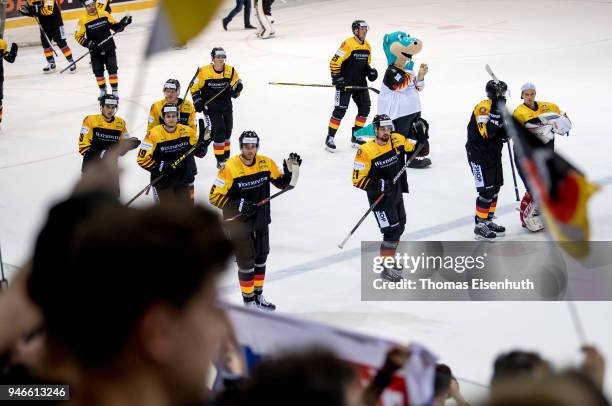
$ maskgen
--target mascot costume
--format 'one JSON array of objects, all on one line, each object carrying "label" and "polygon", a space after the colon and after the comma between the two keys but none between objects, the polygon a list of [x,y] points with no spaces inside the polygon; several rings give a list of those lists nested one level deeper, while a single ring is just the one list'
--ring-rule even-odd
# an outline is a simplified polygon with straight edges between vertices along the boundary
[{"label": "mascot costume", "polygon": [[[394,126],[394,131],[414,140],[417,145],[424,144],[419,154],[410,164],[410,168],[425,168],[431,165],[431,160],[425,157],[429,154],[428,123],[421,116],[421,107],[419,93],[424,87],[424,78],[428,70],[427,64],[421,64],[417,75],[413,70],[414,64],[411,58],[422,50],[423,42],[403,32],[399,31],[384,35],[383,42],[383,48],[389,65],[386,71],[378,99],[378,107],[377,114],[386,114],[392,119]],[[374,127],[370,124],[355,133],[356,136],[367,137],[374,136]]]}]

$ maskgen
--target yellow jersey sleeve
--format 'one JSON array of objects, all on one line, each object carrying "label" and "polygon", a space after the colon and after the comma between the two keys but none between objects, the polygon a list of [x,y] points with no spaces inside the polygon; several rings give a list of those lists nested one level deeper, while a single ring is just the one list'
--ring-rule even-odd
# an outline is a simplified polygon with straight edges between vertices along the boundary
[{"label": "yellow jersey sleeve", "polygon": [[192,96],[196,93],[204,86],[206,78],[205,77],[205,66],[201,66],[199,70],[195,80],[194,79],[193,83],[190,88],[190,93],[191,91]]},{"label": "yellow jersey sleeve", "polygon": [[93,122],[92,124],[88,115],[83,121],[78,140],[79,153],[84,156],[89,150],[91,148],[93,136]]},{"label": "yellow jersey sleeve", "polygon": [[85,46],[86,38],[86,32],[85,21],[84,17],[80,17],[78,21],[78,25],[77,30],[75,33],[75,40],[81,45]]},{"label": "yellow jersey sleeve", "polygon": [[54,10],[55,4],[54,0],[44,0],[43,2],[43,6],[40,13],[44,16],[50,16],[52,15]]},{"label": "yellow jersey sleeve", "polygon": [[213,183],[209,196],[209,202],[213,205],[221,209],[225,207],[229,201],[228,193],[231,188],[233,184],[233,178],[230,167],[226,165],[219,171],[217,176]]},{"label": "yellow jersey sleeve", "polygon": [[108,22],[113,25],[117,24],[117,22],[111,14],[105,11],[99,11],[99,16],[102,17],[107,17]]},{"label": "yellow jersey sleeve", "polygon": [[3,55],[8,51],[8,45],[6,41],[1,38],[0,39],[0,55],[4,56]]},{"label": "yellow jersey sleeve", "polygon": [[147,134],[141,143],[139,151],[137,155],[137,163],[144,169],[150,171],[154,169],[156,165],[156,163],[153,158],[154,153],[156,145],[154,131],[147,131]]},{"label": "yellow jersey sleeve", "polygon": [[351,47],[346,39],[340,46],[333,56],[330,62],[330,70],[332,77],[341,75],[341,68],[342,64],[351,54]]},{"label": "yellow jersey sleeve", "polygon": [[230,86],[232,86],[232,88],[239,79],[238,73],[237,72],[235,68],[232,68],[233,73],[231,78],[230,81]]},{"label": "yellow jersey sleeve", "polygon": [[157,107],[157,103],[153,103],[151,106],[149,114],[147,127],[147,131],[149,131],[154,127],[160,123],[156,122],[158,121],[159,113]]},{"label": "yellow jersey sleeve", "polygon": [[488,138],[487,125],[489,121],[490,117],[489,115],[490,111],[490,103],[485,101],[481,102],[475,107],[473,112],[480,135],[484,138]]},{"label": "yellow jersey sleeve", "polygon": [[364,148],[360,147],[357,152],[355,158],[354,163],[354,167],[352,173],[352,178],[353,186],[366,191],[370,181],[369,174],[371,166],[371,160]]},{"label": "yellow jersey sleeve", "polygon": [[195,131],[197,131],[197,128],[195,120],[196,111],[193,105],[190,101],[184,99],[183,103],[185,106],[185,110],[189,113],[189,117],[187,125]]}]

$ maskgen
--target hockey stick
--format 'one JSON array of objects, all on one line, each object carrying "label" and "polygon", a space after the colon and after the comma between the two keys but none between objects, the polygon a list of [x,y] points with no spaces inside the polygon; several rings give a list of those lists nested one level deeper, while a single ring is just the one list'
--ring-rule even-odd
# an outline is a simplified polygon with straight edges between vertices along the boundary
[{"label": "hockey stick", "polygon": [[185,100],[188,94],[190,89],[199,73],[200,69],[200,67],[198,67],[193,77],[189,83],[187,87],[184,95],[183,100]]},{"label": "hockey stick", "polygon": [[[518,188],[514,163],[512,152],[510,145],[510,138],[507,141],[508,150],[510,161],[513,179],[516,201],[520,201],[519,193]],[[496,83],[499,83],[499,80],[493,72],[490,66],[486,63],[485,68],[487,72]],[[504,115],[504,122],[505,120],[505,113]]]},{"label": "hockey stick", "polygon": [[511,166],[515,192],[516,200],[518,203],[520,201],[519,192],[516,177],[514,162],[511,146],[510,148],[510,139],[509,139],[505,142],[507,143],[510,162]]},{"label": "hockey stick", "polygon": [[[342,250],[344,246],[366,218],[382,200],[384,196],[384,193],[381,193],[364,214],[344,239],[338,246]],[[418,155],[421,150],[425,145],[425,143],[421,143],[414,152],[412,156],[407,160],[405,164],[393,179],[393,185],[395,185],[398,180],[407,169],[414,158]]]},{"label": "hockey stick", "polygon": [[[91,53],[91,50],[88,50],[85,54],[80,57],[72,62],[66,67],[60,71],[60,74],[63,73],[71,67],[87,56]],[[108,37],[97,44],[98,47],[102,45],[111,39],[117,34],[123,31],[119,31],[113,33]]]},{"label": "hockey stick", "polygon": [[[279,82],[269,82],[270,85],[298,86],[307,87],[316,87],[333,88],[337,87],[335,85],[323,84],[303,84],[299,83]],[[371,87],[363,86],[355,86],[349,85],[351,86],[345,86],[344,89],[349,91],[356,90],[370,90],[378,94],[381,92],[379,90]]]},{"label": "hockey stick", "polygon": [[0,277],[1,275],[0,284],[0,292],[4,289],[8,288],[8,281],[5,277],[3,259],[2,261],[2,257],[1,246],[0,249]]},{"label": "hockey stick", "polygon": [[[198,142],[182,155],[173,162],[170,166],[173,171],[187,158],[194,153],[194,152],[203,142]],[[127,207],[139,197],[160,181],[168,173],[163,173],[154,179],[129,201],[124,205]]]},{"label": "hockey stick", "polygon": [[47,35],[42,26],[37,16],[33,16],[36,20],[40,30],[44,36],[50,47],[55,56],[58,57],[58,54],[54,48],[50,39]]},{"label": "hockey stick", "polygon": [[[258,207],[262,206],[267,203],[271,200],[295,188],[297,184],[298,179],[299,175],[299,165],[294,165],[291,173],[292,175],[289,185],[285,188],[278,192],[268,197],[263,199],[254,205]],[[238,213],[238,214],[234,216],[224,220],[224,223],[230,222],[242,216],[242,213]]]}]

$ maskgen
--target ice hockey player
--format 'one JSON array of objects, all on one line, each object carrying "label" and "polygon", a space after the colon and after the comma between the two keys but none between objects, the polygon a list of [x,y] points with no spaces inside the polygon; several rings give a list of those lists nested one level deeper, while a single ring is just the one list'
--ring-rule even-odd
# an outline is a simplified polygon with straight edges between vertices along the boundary
[{"label": "ice hockey player", "polygon": [[[415,73],[412,57],[423,49],[423,42],[401,31],[385,34],[383,41],[383,48],[388,62],[388,66],[383,79],[377,105],[377,114],[388,114],[393,120],[395,131],[414,140],[418,149],[419,143],[425,146],[420,150],[419,157],[415,157],[408,165],[412,168],[425,168],[431,165],[431,160],[425,156],[429,155],[428,124],[421,116],[421,105],[419,93],[425,88],[425,76],[428,71],[428,65],[423,63],[419,66],[418,73]],[[416,127],[420,128],[424,125],[426,129],[424,137],[418,138],[418,134],[414,133],[412,123],[418,120],[422,122]]]},{"label": "ice hockey player", "polygon": [[78,29],[75,33],[75,39],[81,45],[89,49],[92,69],[96,79],[100,92],[100,97],[104,96],[107,92],[104,71],[106,67],[113,95],[118,96],[118,78],[117,73],[118,69],[116,51],[116,46],[113,38],[108,39],[111,35],[111,30],[115,32],[122,32],[132,21],[132,16],[125,16],[118,22],[107,11],[101,11],[97,9],[95,0],[81,0],[85,7],[86,11],[80,18],[78,22]]},{"label": "ice hockey player", "polygon": [[12,63],[15,61],[18,51],[18,45],[15,43],[11,43],[9,48],[8,43],[4,40],[0,38],[0,129],[1,131],[1,126],[3,114],[3,94],[4,72],[4,66],[3,61],[5,60],[10,63]]},{"label": "ice hockey player", "polygon": [[226,64],[226,51],[220,47],[214,47],[211,52],[212,63],[201,67],[197,76],[190,89],[196,112],[202,112],[207,115],[212,127],[213,147],[218,169],[221,168],[230,155],[230,141],[233,125],[233,108],[232,99],[240,96],[243,86],[234,67]]},{"label": "ice hockey player", "polygon": [[209,202],[222,210],[224,219],[228,219],[240,214],[236,220],[225,222],[235,248],[235,254],[239,270],[238,274],[244,305],[275,311],[276,306],[265,299],[263,292],[267,258],[269,253],[269,225],[271,221],[270,204],[256,205],[270,196],[270,183],[280,189],[286,188],[292,180],[293,174],[303,161],[297,153],[290,153],[288,158],[283,162],[283,174],[279,170],[276,163],[271,159],[258,153],[260,138],[254,131],[245,131],[239,136],[240,154],[230,158],[219,172],[210,191]]},{"label": "ice hockey player", "polygon": [[72,52],[66,41],[63,19],[61,14],[60,7],[55,0],[29,0],[27,5],[18,10],[22,15],[36,18],[40,26],[40,36],[41,42],[47,62],[47,66],[43,68],[43,73],[51,73],[56,70],[56,66],[51,41],[55,41],[66,59],[72,65],[69,70],[70,73],[76,73],[76,65],[72,64],[73,60]]},{"label": "ice hockey player", "polygon": [[152,104],[150,110],[147,129],[149,130],[158,125],[163,124],[163,120],[161,116],[161,110],[165,104],[176,104],[179,109],[179,116],[178,123],[181,124],[186,125],[196,130],[195,116],[196,112],[190,101],[179,97],[180,93],[180,82],[176,79],[168,79],[163,86],[164,99],[162,99]]},{"label": "ice hockey player", "polygon": [[271,9],[272,4],[275,0],[255,0],[254,5],[257,24],[257,29],[256,34],[259,38],[263,39],[267,39],[274,35],[276,32],[273,25],[274,21],[272,20]]},{"label": "ice hockey player", "polygon": [[371,47],[366,38],[369,28],[368,24],[363,20],[355,20],[351,26],[353,35],[342,43],[330,61],[330,69],[333,83],[336,87],[334,109],[328,125],[328,132],[325,143],[326,151],[335,152],[336,148],[334,137],[347,110],[351,96],[357,106],[358,110],[352,131],[351,140],[353,147],[357,148],[365,142],[355,137],[355,132],[364,126],[371,107],[370,97],[367,89],[363,90],[349,91],[345,90],[345,86],[367,86],[366,78],[370,81],[375,81],[378,76],[377,70],[371,66]]},{"label": "ice hockey player", "polygon": [[503,112],[506,100],[504,95],[507,90],[506,82],[489,80],[486,85],[487,99],[477,104],[472,113],[467,128],[467,141],[465,146],[469,165],[473,175],[478,196],[476,200],[475,222],[474,235],[477,240],[493,241],[498,236],[503,236],[506,228],[492,221],[494,216],[499,192],[503,182],[502,153],[503,143],[508,141],[504,125]]},{"label": "ice hockey player", "polygon": [[[204,125],[200,125],[198,133],[191,127],[182,124],[178,124],[179,108],[176,104],[167,103],[162,107],[161,112],[163,123],[149,130],[142,143],[137,158],[138,164],[144,169],[151,172],[151,182],[162,174],[163,176],[153,187],[154,199],[161,204],[174,200],[194,204],[194,183],[197,172],[194,156],[201,158],[205,156],[211,140],[209,133],[205,131]],[[195,146],[197,148],[189,155],[174,169],[171,165]]]},{"label": "ice hockey player", "polygon": [[100,101],[101,114],[87,115],[83,121],[78,141],[79,153],[83,156],[82,173],[86,171],[89,164],[102,159],[107,149],[114,144],[120,142],[122,138],[128,142],[131,150],[136,148],[140,145],[140,141],[135,137],[130,137],[125,122],[122,118],[116,116],[119,101],[117,97],[112,95],[105,95]]},{"label": "ice hockey player", "polygon": [[[516,108],[513,113],[513,117],[544,144],[547,148],[554,149],[554,141],[555,134],[562,135],[569,135],[572,125],[566,113],[562,112],[556,104],[548,102],[535,100],[536,94],[536,89],[534,83],[525,83],[521,88],[521,98],[524,102]],[[525,177],[515,151],[516,166],[520,176],[526,189],[526,193],[522,199],[520,206],[520,217],[522,226],[532,232],[541,231],[544,227],[544,223],[536,204],[530,191],[529,185]]]},{"label": "ice hockey player", "polygon": [[[368,201],[371,206],[381,195],[385,195],[374,209],[373,212],[383,237],[380,249],[380,257],[395,256],[396,251],[400,238],[404,231],[406,220],[406,213],[402,194],[408,193],[408,185],[405,171],[398,179],[394,185],[393,180],[405,164],[405,156],[414,150],[415,146],[414,141],[394,131],[393,123],[389,116],[383,114],[374,116],[373,123],[375,134],[374,139],[360,146],[356,154],[352,174],[352,181],[354,186],[367,192]],[[402,280],[401,269],[392,267],[384,269],[381,275],[385,279],[396,282]]]}]

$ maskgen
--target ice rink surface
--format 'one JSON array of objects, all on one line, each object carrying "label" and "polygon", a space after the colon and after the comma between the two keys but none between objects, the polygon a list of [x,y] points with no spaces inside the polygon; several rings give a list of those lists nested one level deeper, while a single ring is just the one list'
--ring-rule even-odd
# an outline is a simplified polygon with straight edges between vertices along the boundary
[{"label": "ice rink surface", "polygon": [[[304,160],[298,187],[272,203],[271,244],[265,294],[282,312],[404,342],[417,341],[429,347],[461,377],[467,396],[481,394],[489,380],[492,362],[497,353],[517,347],[537,351],[562,366],[579,360],[579,342],[565,303],[515,302],[360,302],[360,241],[381,239],[374,218],[368,218],[342,252],[336,246],[368,207],[364,193],[352,187],[350,178],[355,150],[349,146],[350,130],[357,110],[352,103],[336,136],[337,153],[324,152],[323,143],[333,105],[333,89],[269,86],[268,82],[330,83],[328,61],[342,41],[350,36],[350,23],[355,19],[365,19],[371,27],[367,40],[373,45],[373,64],[379,72],[378,88],[386,66],[381,40],[385,33],[401,30],[424,41],[424,49],[413,60],[430,65],[422,97],[423,115],[429,122],[432,166],[425,170],[408,170],[410,193],[405,198],[408,220],[403,240],[472,240],[475,189],[465,156],[466,126],[474,106],[485,97],[486,63],[510,86],[509,108],[520,104],[520,85],[527,81],[536,83],[539,100],[553,101],[571,117],[574,127],[570,137],[559,137],[555,147],[604,188],[590,200],[592,240],[612,240],[611,100],[612,88],[612,1],[424,1],[276,1],[273,11],[277,38],[260,41],[252,31],[242,31],[242,15],[237,16],[225,33],[219,20],[234,4],[228,0],[207,29],[184,50],[172,50],[153,57],[146,67],[141,58],[154,16],[152,9],[133,13],[135,23],[117,37],[121,102],[118,115],[126,119],[131,134],[144,138],[149,105],[162,97],[162,82],[177,77],[185,87],[198,66],[209,63],[212,46],[223,46],[228,54],[227,63],[236,68],[246,88],[234,104],[233,154],[237,152],[237,136],[245,129],[254,130],[263,138],[260,152],[280,162],[290,152],[298,152]],[[0,239],[5,262],[20,266],[30,255],[35,237],[50,205],[67,194],[80,175],[81,158],[77,152],[77,138],[84,116],[99,113],[96,83],[86,60],[80,63],[77,75],[42,75],[44,60],[41,48],[22,48],[15,64],[5,63],[4,121],[0,135]],[[580,302],[577,307],[589,340],[600,346],[612,361],[612,329],[607,318],[611,304]],[[499,222],[508,228],[506,240],[544,240],[545,234],[528,234],[520,225],[506,152],[504,148],[505,180],[498,203]],[[126,201],[148,183],[149,175],[137,165],[134,150],[123,158],[122,198]],[[197,162],[196,200],[205,205],[216,170],[212,154]],[[241,301],[234,269],[224,277],[222,295],[232,303]],[[65,22],[71,48],[78,58],[85,50],[72,40],[76,21]],[[6,38],[14,40],[30,28],[8,31]],[[152,196],[143,196],[137,204],[152,204]],[[607,392],[612,395],[612,374],[608,374]],[[109,282],[122,277],[109,270]],[[57,60],[60,68],[67,65],[61,55]],[[370,119],[377,109],[375,96]]]}]

